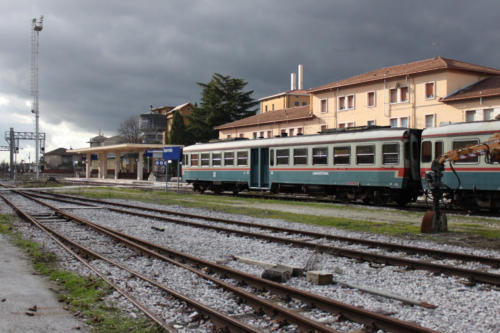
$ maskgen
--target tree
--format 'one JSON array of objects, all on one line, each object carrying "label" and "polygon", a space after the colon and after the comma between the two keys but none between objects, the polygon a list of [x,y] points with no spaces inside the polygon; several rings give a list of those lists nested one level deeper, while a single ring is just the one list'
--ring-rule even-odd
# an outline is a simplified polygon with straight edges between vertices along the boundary
[{"label": "tree", "polygon": [[139,120],[137,116],[132,116],[120,124],[120,126],[118,130],[119,135],[123,137],[126,141],[128,143],[140,143],[142,142],[141,133],[139,127]]},{"label": "tree", "polygon": [[192,143],[187,131],[184,121],[184,118],[179,111],[178,111],[173,114],[172,124],[169,135],[168,142],[170,144],[182,145],[186,145]]},{"label": "tree", "polygon": [[256,114],[256,109],[252,109],[259,103],[251,97],[253,91],[242,91],[247,84],[244,80],[230,77],[215,73],[212,77],[211,81],[207,83],[196,83],[203,88],[200,105],[194,107],[189,117],[189,131],[192,135],[195,142],[200,142],[206,141],[219,137],[214,127],[250,116]]}]

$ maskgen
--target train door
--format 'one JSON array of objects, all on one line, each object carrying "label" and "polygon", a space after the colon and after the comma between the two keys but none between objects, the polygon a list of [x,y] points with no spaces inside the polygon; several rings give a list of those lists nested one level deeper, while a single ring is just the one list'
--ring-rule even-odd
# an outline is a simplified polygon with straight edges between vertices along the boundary
[{"label": "train door", "polygon": [[250,181],[250,187],[257,188],[265,188],[269,187],[269,148],[252,148],[251,151],[251,158]]}]

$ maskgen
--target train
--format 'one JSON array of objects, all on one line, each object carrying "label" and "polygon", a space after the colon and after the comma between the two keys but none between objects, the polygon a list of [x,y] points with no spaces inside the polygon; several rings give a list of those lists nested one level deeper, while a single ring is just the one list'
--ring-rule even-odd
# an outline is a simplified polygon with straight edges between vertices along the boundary
[{"label": "train", "polygon": [[[422,129],[378,127],[331,129],[312,135],[284,136],[268,138],[223,140],[186,146],[183,150],[183,180],[193,185],[194,191],[202,192],[210,190],[216,193],[231,191],[236,194],[244,190],[268,191],[274,193],[286,192],[330,195],[341,201],[359,201],[378,204],[393,202],[403,206],[430,191],[425,175],[431,170],[432,161],[447,151],[486,141],[493,135],[500,132],[500,120],[455,123],[437,127]],[[473,156],[454,162],[444,169],[442,181],[446,197],[456,205],[466,207],[500,208],[500,164],[489,161],[487,156]]]}]

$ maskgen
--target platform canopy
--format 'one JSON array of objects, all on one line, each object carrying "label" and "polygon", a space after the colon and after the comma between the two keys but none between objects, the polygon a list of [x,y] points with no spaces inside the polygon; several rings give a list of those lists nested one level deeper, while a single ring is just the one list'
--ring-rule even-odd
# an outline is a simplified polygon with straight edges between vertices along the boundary
[{"label": "platform canopy", "polygon": [[164,147],[169,147],[169,145],[157,144],[140,144],[126,143],[124,144],[109,145],[67,150],[67,153],[80,154],[86,155],[86,178],[90,178],[91,172],[91,155],[98,155],[98,178],[106,178],[107,170],[107,154],[115,154],[114,171],[115,179],[118,179],[120,154],[134,153],[138,153],[137,174],[137,179],[142,181],[144,164],[143,155],[147,150],[153,150],[162,151]]}]

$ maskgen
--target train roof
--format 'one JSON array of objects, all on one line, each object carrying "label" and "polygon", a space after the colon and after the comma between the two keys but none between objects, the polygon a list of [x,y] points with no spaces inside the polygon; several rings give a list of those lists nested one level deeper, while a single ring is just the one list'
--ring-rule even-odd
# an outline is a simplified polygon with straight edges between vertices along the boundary
[{"label": "train roof", "polygon": [[344,132],[324,134],[304,135],[285,137],[266,138],[246,140],[223,141],[212,143],[200,143],[183,148],[183,152],[205,151],[234,149],[255,148],[277,146],[286,146],[318,144],[333,142],[346,142],[380,140],[400,139],[408,135],[409,128],[381,128],[379,129],[370,129],[362,131]]},{"label": "train roof", "polygon": [[429,128],[425,129],[422,133],[422,137],[454,136],[475,135],[482,134],[495,133],[500,132],[500,120],[491,120],[487,121],[481,121],[462,123],[453,123],[445,125],[438,127]]}]

